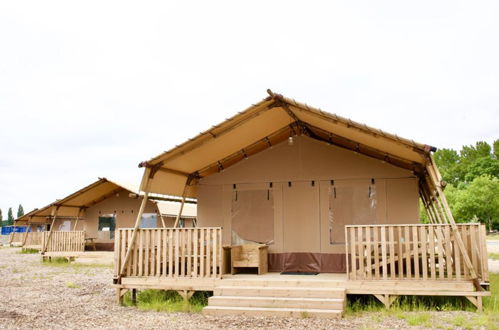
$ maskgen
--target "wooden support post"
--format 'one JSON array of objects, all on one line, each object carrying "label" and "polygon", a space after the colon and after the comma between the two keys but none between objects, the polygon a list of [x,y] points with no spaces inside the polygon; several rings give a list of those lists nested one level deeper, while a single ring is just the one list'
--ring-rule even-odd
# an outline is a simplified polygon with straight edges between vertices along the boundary
[{"label": "wooden support post", "polygon": [[25,237],[24,238],[21,246],[24,247],[26,243],[29,233],[29,227],[30,229],[29,220],[33,219],[32,218],[31,216],[28,221],[28,223]]},{"label": "wooden support post", "polygon": [[75,221],[74,228],[74,229],[72,230],[77,231],[77,227],[79,219],[82,209],[81,207],[79,210]]},{"label": "wooden support post", "polygon": [[117,288],[116,291],[116,295],[118,304],[122,305],[123,304],[123,300],[124,296],[128,290],[129,289]]},{"label": "wooden support post", "polygon": [[195,291],[191,290],[178,290],[179,295],[183,298],[185,302],[189,302],[187,301],[191,298]]},{"label": "wooden support post", "polygon": [[381,294],[374,294],[375,297],[381,302],[385,305],[385,308],[389,309],[393,303],[398,297],[397,295]]},{"label": "wooden support post", "polygon": [[458,246],[462,253],[465,263],[469,270],[471,277],[474,281],[475,286],[477,290],[481,290],[481,289],[477,280],[478,276],[474,268],[465,246],[450,209],[440,183],[437,178],[439,174],[438,169],[435,167],[433,158],[431,157],[427,166],[427,170],[430,175],[431,180],[432,179],[437,191],[437,195],[436,200],[439,206],[443,209],[444,217],[451,226]]},{"label": "wooden support post", "polygon": [[477,311],[481,312],[483,311],[482,296],[466,296],[466,297],[477,309]]},{"label": "wooden support post", "polygon": [[[133,229],[132,236],[123,261],[121,265],[119,276],[120,277],[124,274],[127,266],[128,261],[132,252],[137,235],[137,231],[139,230],[139,226],[141,221],[141,218],[148,200],[149,193],[150,192],[146,191],[145,192],[142,202],[140,206],[135,225]],[[149,189],[149,185],[147,183],[147,189]]]},{"label": "wooden support post", "polygon": [[131,300],[133,305],[137,305],[137,289],[133,288],[131,291]]},{"label": "wooden support post", "polygon": [[47,239],[43,247],[42,248],[41,254],[43,254],[45,253],[51,238],[53,231],[59,208],[59,206],[56,206],[52,211],[52,220],[50,230],[47,236]]},{"label": "wooden support post", "polygon": [[166,224],[164,219],[160,211],[159,212],[159,207],[158,209],[158,213],[160,217],[162,224],[163,228],[166,228]]},{"label": "wooden support post", "polygon": [[185,197],[186,189],[187,185],[184,189],[184,191],[181,202],[180,208],[175,221],[173,228],[177,228],[179,222],[183,209],[185,202]]}]

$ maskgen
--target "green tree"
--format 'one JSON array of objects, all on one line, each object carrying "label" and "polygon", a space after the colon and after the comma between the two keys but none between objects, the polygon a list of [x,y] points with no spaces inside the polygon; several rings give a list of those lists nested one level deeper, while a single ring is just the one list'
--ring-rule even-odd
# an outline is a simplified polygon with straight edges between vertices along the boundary
[{"label": "green tree", "polygon": [[483,175],[476,178],[468,185],[462,189],[455,191],[446,189],[446,194],[452,206],[451,208],[455,216],[459,222],[468,222],[476,219],[486,224],[489,230],[491,230],[499,225],[499,178],[488,175]]},{"label": "green tree", "polygon": [[7,225],[13,225],[14,221],[14,217],[13,215],[12,208],[11,206],[8,210],[8,214]]},{"label": "green tree", "polygon": [[493,142],[493,154],[495,159],[498,160],[499,160],[499,139],[498,139]]},{"label": "green tree", "polygon": [[446,148],[435,151],[434,158],[436,163],[441,173],[443,179],[448,183],[456,186],[462,176],[460,165],[460,155],[455,150],[451,149],[444,149]]},{"label": "green tree", "polygon": [[490,156],[481,157],[476,159],[468,165],[464,178],[464,182],[472,182],[476,178],[482,175],[488,175],[494,177],[499,178],[499,160],[495,159]]},{"label": "green tree", "polygon": [[1,208],[0,210],[0,227],[4,226],[3,225],[3,216]]},{"label": "green tree", "polygon": [[23,205],[19,204],[17,212],[17,218],[19,218],[23,216],[24,215],[24,211],[22,206]]}]

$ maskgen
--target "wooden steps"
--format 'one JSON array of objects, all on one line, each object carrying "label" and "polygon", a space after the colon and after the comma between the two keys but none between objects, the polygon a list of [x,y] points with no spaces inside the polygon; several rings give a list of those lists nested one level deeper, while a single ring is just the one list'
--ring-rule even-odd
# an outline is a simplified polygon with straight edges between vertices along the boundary
[{"label": "wooden steps", "polygon": [[251,281],[225,280],[215,287],[213,296],[209,298],[208,306],[203,309],[203,313],[210,315],[230,315],[237,314],[261,316],[309,317],[342,318],[346,299],[346,292],[344,288],[328,286],[326,282],[321,281],[299,280],[264,280],[256,279]]},{"label": "wooden steps", "polygon": [[278,308],[290,308],[313,309],[327,309],[342,310],[343,308],[344,299],[334,298],[302,298],[280,297],[252,297],[230,296],[214,296],[210,298],[210,306],[232,306],[237,307]]},{"label": "wooden steps", "polygon": [[336,318],[342,318],[343,310],[315,309],[306,309],[284,308],[267,308],[245,307],[216,307],[208,306],[203,309],[203,313],[209,315],[241,315],[264,316],[296,317],[304,317],[302,318],[311,317]]}]

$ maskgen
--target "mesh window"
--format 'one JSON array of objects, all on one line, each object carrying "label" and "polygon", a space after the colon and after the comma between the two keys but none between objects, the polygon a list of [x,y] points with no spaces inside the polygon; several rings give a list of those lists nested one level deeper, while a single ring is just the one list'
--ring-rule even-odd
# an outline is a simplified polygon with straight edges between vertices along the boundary
[{"label": "mesh window", "polygon": [[253,242],[265,244],[274,244],[274,203],[272,190],[264,190],[233,191],[232,200],[232,244],[236,245]]},{"label": "mesh window", "polygon": [[157,214],[155,213],[143,213],[141,219],[140,228],[157,228]]},{"label": "mesh window", "polygon": [[[109,233],[109,239],[114,239],[114,235],[116,223],[116,219],[114,215],[110,215],[106,216],[100,216],[99,218],[99,222],[98,231],[100,232],[104,232]],[[108,235],[104,235],[102,236],[106,236]]]},{"label": "mesh window", "polygon": [[329,216],[330,244],[340,244],[345,242],[345,225],[356,225],[377,224],[377,219],[376,212],[377,204],[375,183],[353,181],[329,186]]}]

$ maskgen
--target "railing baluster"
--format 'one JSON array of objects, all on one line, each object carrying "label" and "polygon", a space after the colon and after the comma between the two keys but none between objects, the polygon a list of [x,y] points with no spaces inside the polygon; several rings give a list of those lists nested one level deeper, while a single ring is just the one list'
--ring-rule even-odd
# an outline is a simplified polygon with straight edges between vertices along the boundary
[{"label": "railing baluster", "polygon": [[374,271],[375,275],[375,279],[380,279],[380,261],[379,240],[379,229],[382,228],[378,226],[374,226],[373,229],[373,237],[374,243],[373,241],[374,255],[374,263],[375,267]]},{"label": "railing baluster", "polygon": [[428,276],[427,254],[427,231],[426,226],[422,226],[420,227],[419,227],[421,242],[421,255],[422,273],[423,279],[426,280]]},{"label": "railing baluster", "polygon": [[355,236],[357,227],[352,227],[350,233],[351,254],[351,269],[352,267],[351,275],[353,280],[356,280],[358,267],[356,253],[357,255],[356,243],[355,239],[356,235]]},{"label": "railing baluster", "polygon": [[412,227],[413,247],[414,251],[413,253],[414,269],[414,273],[415,279],[420,279],[419,261],[420,260],[419,255],[419,246],[418,248],[419,242],[418,233],[418,229],[416,226]]},{"label": "railing baluster", "polygon": [[390,263],[390,274],[392,279],[396,279],[395,260],[395,243],[394,230],[394,226],[390,226],[388,227],[389,233],[389,249],[390,257],[389,255]]}]

